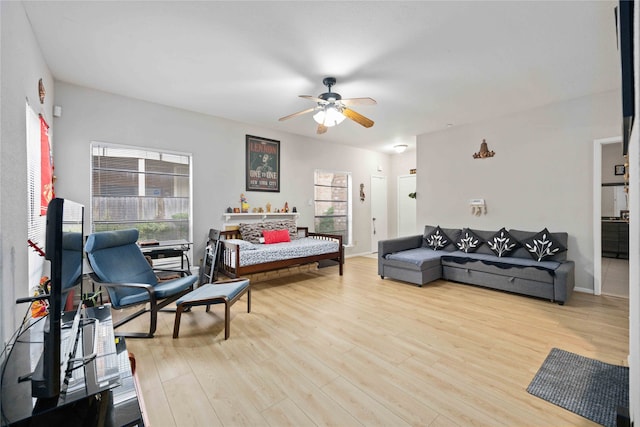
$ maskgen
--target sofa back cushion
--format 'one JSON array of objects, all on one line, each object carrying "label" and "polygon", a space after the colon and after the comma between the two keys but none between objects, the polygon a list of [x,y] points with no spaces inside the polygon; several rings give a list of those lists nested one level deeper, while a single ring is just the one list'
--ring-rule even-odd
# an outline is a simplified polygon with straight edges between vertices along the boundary
[{"label": "sofa back cushion", "polygon": [[255,244],[260,243],[260,238],[263,238],[263,230],[271,231],[284,229],[288,230],[290,239],[292,240],[297,238],[297,226],[295,220],[286,219],[278,220],[255,223],[242,223],[238,226],[243,240],[245,240]]}]

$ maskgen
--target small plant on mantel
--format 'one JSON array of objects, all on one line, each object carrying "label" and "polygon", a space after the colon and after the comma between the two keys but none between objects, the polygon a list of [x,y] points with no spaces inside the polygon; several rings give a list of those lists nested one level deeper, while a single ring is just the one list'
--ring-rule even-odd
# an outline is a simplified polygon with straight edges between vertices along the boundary
[{"label": "small plant on mantel", "polygon": [[416,199],[416,192],[412,192],[411,194],[410,192],[408,196],[413,199]]}]

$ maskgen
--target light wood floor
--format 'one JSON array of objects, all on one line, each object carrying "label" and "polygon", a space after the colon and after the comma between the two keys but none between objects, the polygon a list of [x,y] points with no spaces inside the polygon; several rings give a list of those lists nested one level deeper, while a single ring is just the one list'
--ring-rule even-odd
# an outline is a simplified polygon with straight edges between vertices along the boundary
[{"label": "light wood floor", "polygon": [[128,349],[134,353],[150,423],[154,426],[464,426],[593,426],[592,422],[526,393],[526,388],[553,346],[613,364],[625,364],[628,351],[628,300],[575,293],[566,305],[440,280],[422,288],[376,276],[376,259],[356,257],[347,259],[344,276],[340,277],[335,266],[314,272],[256,284],[253,289],[251,314],[246,314],[246,298],[232,306],[231,337],[224,342],[222,308],[216,305],[209,314],[201,306],[182,316],[180,338],[172,339],[173,313],[161,313],[155,339],[127,339]]}]

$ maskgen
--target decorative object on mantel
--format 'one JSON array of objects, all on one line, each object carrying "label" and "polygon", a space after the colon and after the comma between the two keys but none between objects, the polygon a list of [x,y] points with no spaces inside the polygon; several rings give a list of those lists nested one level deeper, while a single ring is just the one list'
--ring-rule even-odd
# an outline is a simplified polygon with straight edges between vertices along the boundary
[{"label": "decorative object on mantel", "polygon": [[266,208],[266,212],[269,213],[271,212],[271,204],[268,202],[267,201]]},{"label": "decorative object on mantel", "polygon": [[416,199],[416,192],[409,193],[409,198]]},{"label": "decorative object on mantel", "polygon": [[412,170],[411,168],[409,172],[411,175],[416,174],[417,170],[418,169],[413,168]]},{"label": "decorative object on mantel", "polygon": [[360,201],[363,202],[365,201],[365,198],[364,185],[362,182],[360,185]]},{"label": "decorative object on mantel", "polygon": [[44,104],[45,97],[46,93],[42,78],[40,80],[39,78],[38,86],[39,100],[41,104]]},{"label": "decorative object on mantel", "polygon": [[244,193],[241,193],[240,198],[241,208],[241,212],[244,213],[248,213],[249,211],[249,205],[245,196]]},{"label": "decorative object on mantel", "polygon": [[284,208],[283,208],[282,212],[284,213],[288,213],[289,211],[288,202],[285,202]]},{"label": "decorative object on mantel", "polygon": [[231,207],[228,207],[226,210],[227,213],[232,213],[233,211]]},{"label": "decorative object on mantel", "polygon": [[478,152],[473,154],[473,158],[475,159],[479,159],[492,157],[496,154],[495,153],[494,151],[489,151],[488,146],[485,139],[483,139],[480,147],[480,151]]},{"label": "decorative object on mantel", "polygon": [[297,208],[294,206],[292,209],[292,213],[297,213]]}]

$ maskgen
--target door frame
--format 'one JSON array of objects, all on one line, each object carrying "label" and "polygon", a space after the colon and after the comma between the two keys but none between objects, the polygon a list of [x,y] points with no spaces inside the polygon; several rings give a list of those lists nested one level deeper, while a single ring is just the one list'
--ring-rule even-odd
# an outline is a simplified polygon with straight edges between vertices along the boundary
[{"label": "door frame", "polygon": [[[389,219],[388,210],[388,189],[387,176],[383,175],[371,175],[370,179],[371,193],[370,224],[370,243],[371,253],[377,253],[378,249],[377,246],[377,241],[382,240],[382,239],[375,239],[373,222],[373,217],[374,213],[373,209],[376,198],[376,194],[374,192],[374,188],[378,188],[373,186],[374,179],[382,179],[384,182],[383,190],[384,188],[384,197],[386,202],[384,205],[386,209],[384,212],[385,217],[384,226],[384,239],[388,238],[388,223]],[[380,227],[376,226],[376,230],[382,229]],[[374,245],[374,240],[376,244]]]},{"label": "door frame", "polygon": [[602,149],[604,145],[616,143],[622,143],[622,137],[613,137],[598,139],[594,140],[593,151],[593,245],[594,252],[593,257],[594,266],[593,267],[594,289],[594,295],[601,295],[602,289],[602,264],[601,217],[602,189]]}]

